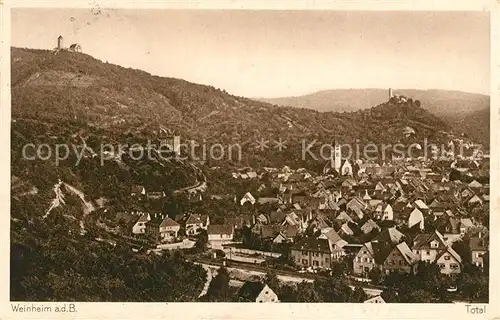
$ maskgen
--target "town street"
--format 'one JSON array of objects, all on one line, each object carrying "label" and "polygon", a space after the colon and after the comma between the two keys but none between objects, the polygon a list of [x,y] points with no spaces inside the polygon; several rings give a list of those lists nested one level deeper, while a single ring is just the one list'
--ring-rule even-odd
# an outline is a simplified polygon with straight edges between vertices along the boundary
[{"label": "town street", "polygon": [[[266,273],[262,272],[240,268],[227,267],[229,274],[234,276],[235,273],[239,273],[249,278],[253,276],[264,277]],[[283,275],[277,274],[278,280],[285,282],[289,282],[300,283],[304,281],[308,282],[312,282],[315,280],[298,276]],[[221,266],[206,264],[205,263],[193,262],[196,264],[201,264],[204,269],[207,270],[208,278],[203,291],[201,295],[205,294],[210,282],[212,278],[211,270],[216,270]],[[369,288],[363,287],[363,289],[368,295],[372,296],[381,295],[382,290],[374,288]],[[353,286],[349,286],[353,289],[356,288]]]}]

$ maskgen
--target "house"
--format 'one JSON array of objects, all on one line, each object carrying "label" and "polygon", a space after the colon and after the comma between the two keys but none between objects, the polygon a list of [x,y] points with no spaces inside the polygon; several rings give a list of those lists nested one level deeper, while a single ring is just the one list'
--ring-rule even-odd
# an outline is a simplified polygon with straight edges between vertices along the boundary
[{"label": "house", "polygon": [[131,187],[131,194],[129,194],[133,197],[135,197],[144,196],[146,194],[146,190],[145,190],[144,186],[140,185],[135,185]]},{"label": "house", "polygon": [[302,221],[298,215],[294,212],[291,212],[285,216],[285,218],[282,225],[301,226]]},{"label": "house", "polygon": [[206,229],[208,227],[209,223],[209,215],[190,214],[187,219],[185,223],[185,225],[186,235],[190,236],[193,235],[197,235],[202,229]]},{"label": "house", "polygon": [[467,200],[467,204],[470,206],[477,205],[483,205],[483,201],[479,196],[475,195],[473,195]]},{"label": "house", "polygon": [[150,191],[149,193],[148,191],[146,195],[148,200],[155,200],[160,199],[165,197],[165,193],[162,191]]},{"label": "house", "polygon": [[422,231],[424,228],[424,217],[422,212],[417,208],[415,208],[410,214],[408,220],[408,227],[411,228],[415,226],[417,224]]},{"label": "house", "polygon": [[382,192],[386,191],[386,187],[379,181],[375,186],[375,191],[382,191]]},{"label": "house", "polygon": [[247,192],[242,198],[240,201],[240,204],[243,205],[248,202],[252,204],[253,205],[255,204],[256,200],[252,195],[250,192]]},{"label": "house", "polygon": [[261,282],[246,281],[239,290],[237,296],[238,294],[238,301],[243,302],[271,303],[276,303],[280,302],[278,297],[274,291],[267,285]]},{"label": "house", "polygon": [[146,225],[151,219],[151,217],[149,213],[143,213],[139,218],[134,225],[132,229],[132,233],[137,235],[146,233]]},{"label": "house", "polygon": [[414,238],[412,249],[413,253],[417,256],[419,260],[424,261],[430,263],[434,263],[440,253],[448,247],[448,245],[443,236],[440,232],[436,230],[432,233],[427,233],[419,234]]},{"label": "house", "polygon": [[248,216],[240,215],[241,216],[231,217],[225,217],[224,220],[224,224],[232,226],[234,230],[238,230],[243,228],[243,226],[245,226],[250,227],[252,223],[252,219]]},{"label": "house", "polygon": [[323,230],[320,236],[318,236],[318,239],[327,239],[329,243],[332,252],[336,253],[335,254],[334,258],[339,259],[343,254],[344,256],[345,252],[344,248],[348,243],[340,237],[340,235],[332,228],[327,228]]},{"label": "house", "polygon": [[367,208],[367,206],[363,201],[363,200],[357,197],[356,197],[352,199],[346,204],[346,208],[353,211],[359,210],[363,210]]},{"label": "house", "polygon": [[364,301],[364,303],[386,303],[384,299],[379,295],[378,295],[376,296],[375,296]]},{"label": "house", "polygon": [[441,251],[436,258],[436,262],[440,268],[441,273],[449,275],[452,274],[457,274],[461,272],[462,266],[462,261],[460,255],[454,250],[451,247],[447,246],[446,249]]},{"label": "house", "polygon": [[477,237],[471,237],[469,241],[469,245],[471,252],[471,263],[481,268],[485,267],[484,266],[484,256],[488,251],[488,247],[486,239]]},{"label": "house", "polygon": [[153,219],[146,224],[146,234],[153,238],[153,239],[158,240],[162,242],[168,242],[174,240],[177,236],[180,229],[180,224],[175,221],[166,215],[164,218],[159,218]]},{"label": "house", "polygon": [[425,212],[425,211],[429,210],[429,207],[420,199],[419,199],[414,202],[415,207],[419,209],[420,210]]},{"label": "house", "polygon": [[372,219],[369,219],[362,225],[361,230],[364,234],[366,234],[370,233],[375,230],[378,231],[382,230],[381,229]]},{"label": "house", "polygon": [[461,235],[465,235],[470,228],[474,227],[474,223],[472,223],[472,220],[468,218],[463,218],[461,219],[460,220],[460,233]]},{"label": "house", "polygon": [[405,242],[402,242],[394,247],[389,253],[385,259],[382,265],[383,270],[388,274],[388,273],[396,271],[415,274],[418,260],[418,257],[413,253]]},{"label": "house", "polygon": [[341,167],[341,175],[346,176],[352,176],[353,174],[353,168],[350,162],[346,159]]},{"label": "house", "polygon": [[229,225],[215,225],[211,224],[207,226],[208,242],[212,249],[222,249],[222,245],[232,242],[234,234],[233,226]]},{"label": "house", "polygon": [[483,185],[476,180],[474,180],[468,184],[468,187],[474,189],[474,188],[479,189],[477,188],[482,188]]},{"label": "house", "polygon": [[313,237],[305,237],[291,247],[291,255],[296,265],[303,267],[309,267],[327,269],[325,268],[330,268],[333,260],[334,252],[333,253],[328,240],[326,239],[317,239]]},{"label": "house", "polygon": [[390,220],[390,221],[394,220],[394,215],[392,206],[389,204],[387,204],[383,209],[382,213],[381,220]]},{"label": "house", "polygon": [[249,179],[254,179],[258,177],[256,176],[258,176],[256,172],[251,171],[246,173]]},{"label": "house", "polygon": [[81,45],[77,43],[70,45],[70,48],[69,46],[68,51],[73,52],[77,52],[81,53],[82,51]]},{"label": "house", "polygon": [[354,231],[350,228],[349,224],[347,222],[343,224],[342,224],[341,228],[338,231],[339,234],[347,236],[351,236],[354,235]]},{"label": "house", "polygon": [[437,229],[442,233],[445,234],[460,234],[460,220],[453,217],[449,217],[448,215],[443,215],[443,216],[439,218],[436,222]]},{"label": "house", "polygon": [[276,211],[271,211],[268,218],[269,218],[270,225],[271,224],[280,224],[284,222],[286,215],[287,214],[283,211],[278,210]]},{"label": "house", "polygon": [[351,178],[347,178],[349,179],[344,180],[341,184],[342,187],[350,190],[351,189],[357,186],[357,184],[355,180]]},{"label": "house", "polygon": [[466,199],[471,197],[475,195],[474,191],[467,187],[460,192],[460,196],[462,199]]},{"label": "house", "polygon": [[362,275],[366,276],[370,270],[377,266],[376,259],[375,261],[376,255],[376,248],[372,242],[366,242],[362,246],[356,254],[353,261],[353,273],[356,275]]},{"label": "house", "polygon": [[259,197],[257,201],[260,205],[267,204],[279,203],[280,199],[279,198],[271,197]]},{"label": "house", "polygon": [[295,237],[297,237],[299,233],[299,227],[297,226],[285,225],[287,226],[281,226],[279,233],[273,240],[274,243],[281,243],[286,242],[290,243],[294,242]]},{"label": "house", "polygon": [[354,220],[344,211],[343,211],[335,218],[338,220],[339,220],[343,222],[354,222]]},{"label": "house", "polygon": [[280,226],[276,225],[262,225],[259,230],[260,231],[259,236],[261,240],[268,240],[276,238],[280,233]]},{"label": "house", "polygon": [[404,234],[402,233],[394,227],[390,227],[392,228],[385,229],[378,235],[375,237],[374,241],[375,241],[386,244],[390,244],[395,245],[401,243],[404,239]]},{"label": "house", "polygon": [[368,202],[370,201],[368,200],[372,200],[372,199],[368,193],[368,191],[369,190],[365,189],[365,194],[362,198],[363,201]]}]

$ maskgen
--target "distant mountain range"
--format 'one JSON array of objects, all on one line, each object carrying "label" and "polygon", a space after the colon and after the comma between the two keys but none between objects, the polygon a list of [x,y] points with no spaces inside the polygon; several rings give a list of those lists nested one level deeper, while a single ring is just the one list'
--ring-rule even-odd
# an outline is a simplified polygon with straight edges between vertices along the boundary
[{"label": "distant mountain range", "polygon": [[[388,100],[388,89],[337,89],[320,91],[302,96],[273,98],[258,98],[258,100],[277,105],[289,106],[312,109],[322,112],[328,111],[341,112],[349,112],[367,109],[384,102]],[[437,90],[393,89],[394,94],[400,94],[421,102],[423,108],[436,115],[453,121],[463,119],[469,115],[479,110],[488,109],[490,102],[490,97],[486,95],[456,91]]]}]

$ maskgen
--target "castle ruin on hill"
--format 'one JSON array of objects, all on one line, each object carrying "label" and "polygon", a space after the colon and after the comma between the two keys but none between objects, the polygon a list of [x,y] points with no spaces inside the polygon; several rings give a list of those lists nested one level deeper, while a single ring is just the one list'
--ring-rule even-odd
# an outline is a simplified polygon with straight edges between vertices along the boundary
[{"label": "castle ruin on hill", "polygon": [[64,47],[64,39],[61,34],[57,39],[57,47],[52,50],[57,54],[60,51],[64,50],[65,51],[82,53],[82,48],[80,44],[76,43],[72,44],[68,47]]}]

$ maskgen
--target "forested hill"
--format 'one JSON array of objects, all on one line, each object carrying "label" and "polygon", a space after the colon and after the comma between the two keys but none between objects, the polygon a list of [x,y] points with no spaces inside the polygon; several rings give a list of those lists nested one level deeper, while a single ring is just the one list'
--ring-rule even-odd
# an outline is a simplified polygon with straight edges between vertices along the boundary
[{"label": "forested hill", "polygon": [[[412,99],[404,103],[387,101],[368,109],[355,112],[319,112],[307,109],[274,106],[270,104],[232,95],[221,89],[172,78],[153,76],[148,73],[103,62],[85,54],[62,51],[56,54],[52,51],[12,48],[12,174],[41,190],[49,190],[60,179],[78,188],[92,200],[103,196],[111,198],[123,206],[131,185],[140,184],[168,192],[195,184],[204,178],[202,172],[204,164],[190,160],[166,162],[158,159],[135,161],[126,156],[117,156],[102,167],[91,153],[75,167],[75,154],[66,161],[56,164],[52,161],[27,161],[21,157],[22,147],[27,143],[56,145],[65,144],[79,148],[86,146],[98,153],[103,144],[143,144],[148,140],[157,141],[173,134],[181,135],[182,143],[194,138],[198,143],[231,145],[240,144],[242,152],[241,159],[226,156],[220,161],[206,161],[205,166],[280,166],[307,167],[316,170],[325,164],[316,160],[301,158],[302,141],[316,140],[320,143],[331,143],[335,136],[344,143],[354,142],[393,143],[422,142],[424,138],[444,142],[448,137],[444,131],[451,130],[449,124],[425,110],[425,106]],[[261,151],[255,143],[261,139],[271,141],[281,139],[287,143],[285,150],[278,152],[271,148]],[[416,132],[411,141],[405,137],[403,130],[407,125]]]},{"label": "forested hill", "polygon": [[[185,138],[218,142],[222,143],[237,142],[251,149],[251,142],[261,137],[280,137],[292,141],[308,137],[319,137],[330,141],[334,135],[343,136],[346,140],[363,139],[378,142],[394,140],[394,132],[406,125],[413,125],[418,136],[429,136],[440,130],[450,129],[446,123],[425,110],[425,102],[420,108],[412,102],[404,105],[395,105],[385,101],[371,106],[378,106],[361,112],[341,113],[332,112],[322,113],[312,110],[289,107],[277,107],[270,104],[228,94],[222,89],[191,83],[184,80],[154,76],[142,71],[130,69],[102,62],[88,55],[65,52],[55,54],[49,51],[12,48],[12,119],[25,119],[42,122],[41,126],[50,124],[49,128],[44,128],[40,133],[57,136],[70,125],[100,140],[122,141],[126,137],[142,138],[158,136],[160,126]],[[22,132],[27,138],[34,132]],[[360,101],[366,98],[359,96]]]},{"label": "forested hill", "polygon": [[[349,112],[359,110],[367,109],[386,101],[388,96],[388,89],[335,89],[333,90],[325,90],[305,95],[288,97],[272,98],[262,98],[258,100],[280,105],[308,108],[323,112],[333,111],[342,112]],[[393,89],[394,93],[410,97],[421,102],[423,108],[438,116],[451,120],[457,120],[462,119],[474,112],[489,108],[490,102],[490,97],[486,95],[456,91],[440,90]]]}]

